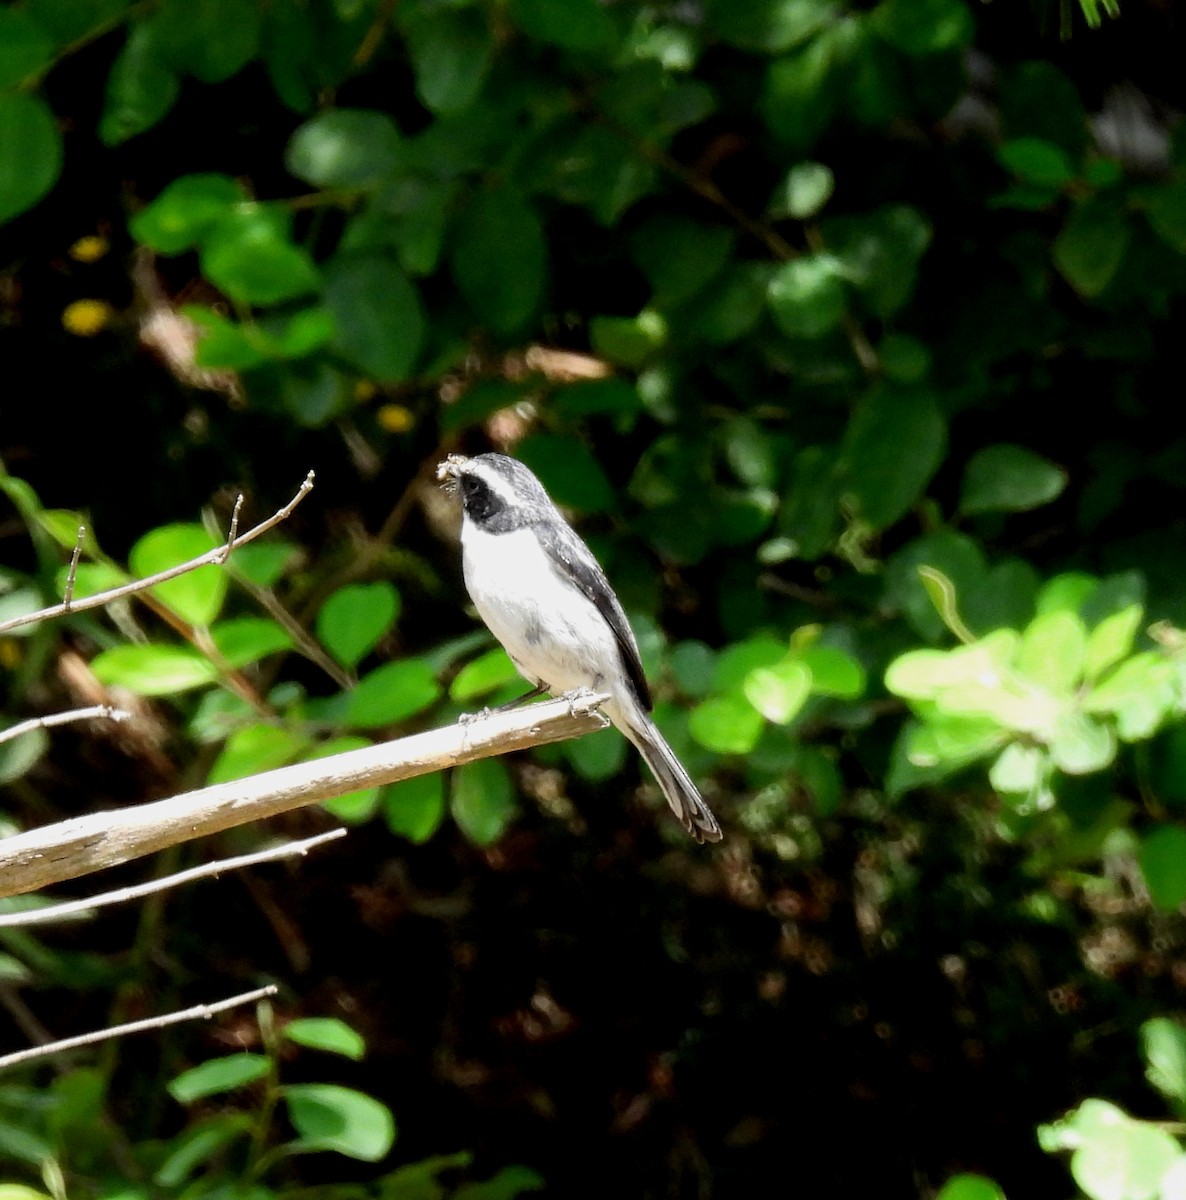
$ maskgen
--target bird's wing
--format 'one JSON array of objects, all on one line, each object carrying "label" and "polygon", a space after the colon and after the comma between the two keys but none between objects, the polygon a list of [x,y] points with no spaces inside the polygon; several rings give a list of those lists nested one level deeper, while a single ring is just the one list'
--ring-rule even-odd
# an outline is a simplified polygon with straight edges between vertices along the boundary
[{"label": "bird's wing", "polygon": [[643,670],[636,640],[620,603],[600,566],[584,542],[566,524],[548,523],[537,526],[535,531],[546,554],[563,577],[571,581],[595,606],[610,626],[619,647],[626,672],[636,691],[639,701],[648,712],[652,706],[650,692]]}]

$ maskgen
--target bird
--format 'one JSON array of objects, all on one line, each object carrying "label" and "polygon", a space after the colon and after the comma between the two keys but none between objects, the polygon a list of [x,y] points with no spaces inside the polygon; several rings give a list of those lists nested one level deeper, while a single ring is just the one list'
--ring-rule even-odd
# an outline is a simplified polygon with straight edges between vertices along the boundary
[{"label": "bird", "polygon": [[492,451],[469,457],[453,453],[437,466],[437,480],[460,497],[462,510],[461,540],[463,575],[468,592],[479,614],[532,689],[514,705],[543,693],[570,697],[589,692],[609,695],[600,710],[633,744],[651,771],[673,813],[696,842],[719,842],[722,831],[689,774],[651,718],[652,701],[635,637],[620,603],[596,558],[557,508],[532,470],[513,457]]}]

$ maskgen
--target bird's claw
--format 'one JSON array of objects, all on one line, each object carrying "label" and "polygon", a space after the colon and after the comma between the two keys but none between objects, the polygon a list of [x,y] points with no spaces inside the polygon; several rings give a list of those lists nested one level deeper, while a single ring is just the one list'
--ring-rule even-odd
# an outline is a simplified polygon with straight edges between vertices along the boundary
[{"label": "bird's claw", "polygon": [[602,723],[603,728],[611,725],[609,720],[598,708],[602,698],[601,694],[590,688],[582,687],[563,693],[559,698],[568,702],[569,717],[576,718],[592,714],[597,716]]}]

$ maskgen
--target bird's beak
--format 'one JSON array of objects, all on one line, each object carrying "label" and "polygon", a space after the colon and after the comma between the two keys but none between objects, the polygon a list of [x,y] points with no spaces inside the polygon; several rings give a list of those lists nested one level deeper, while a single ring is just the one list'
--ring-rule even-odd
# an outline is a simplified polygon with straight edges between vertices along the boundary
[{"label": "bird's beak", "polygon": [[469,459],[464,455],[452,454],[437,465],[436,478],[446,490],[451,492],[457,489],[462,467]]}]

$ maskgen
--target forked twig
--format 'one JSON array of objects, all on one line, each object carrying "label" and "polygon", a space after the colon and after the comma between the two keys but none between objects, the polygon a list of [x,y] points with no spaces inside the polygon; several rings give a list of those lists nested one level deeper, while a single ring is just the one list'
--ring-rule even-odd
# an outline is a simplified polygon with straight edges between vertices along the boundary
[{"label": "forked twig", "polygon": [[30,624],[89,609],[103,606],[129,595],[145,590],[206,565],[225,563],[233,547],[252,541],[287,518],[314,486],[315,473],[310,471],[298,491],[290,501],[270,517],[241,535],[237,535],[238,516],[241,500],[236,505],[232,519],[230,536],[225,543],[193,559],[146,578],[133,581],[79,600],[70,599],[60,604],[0,622],[0,635]]}]

